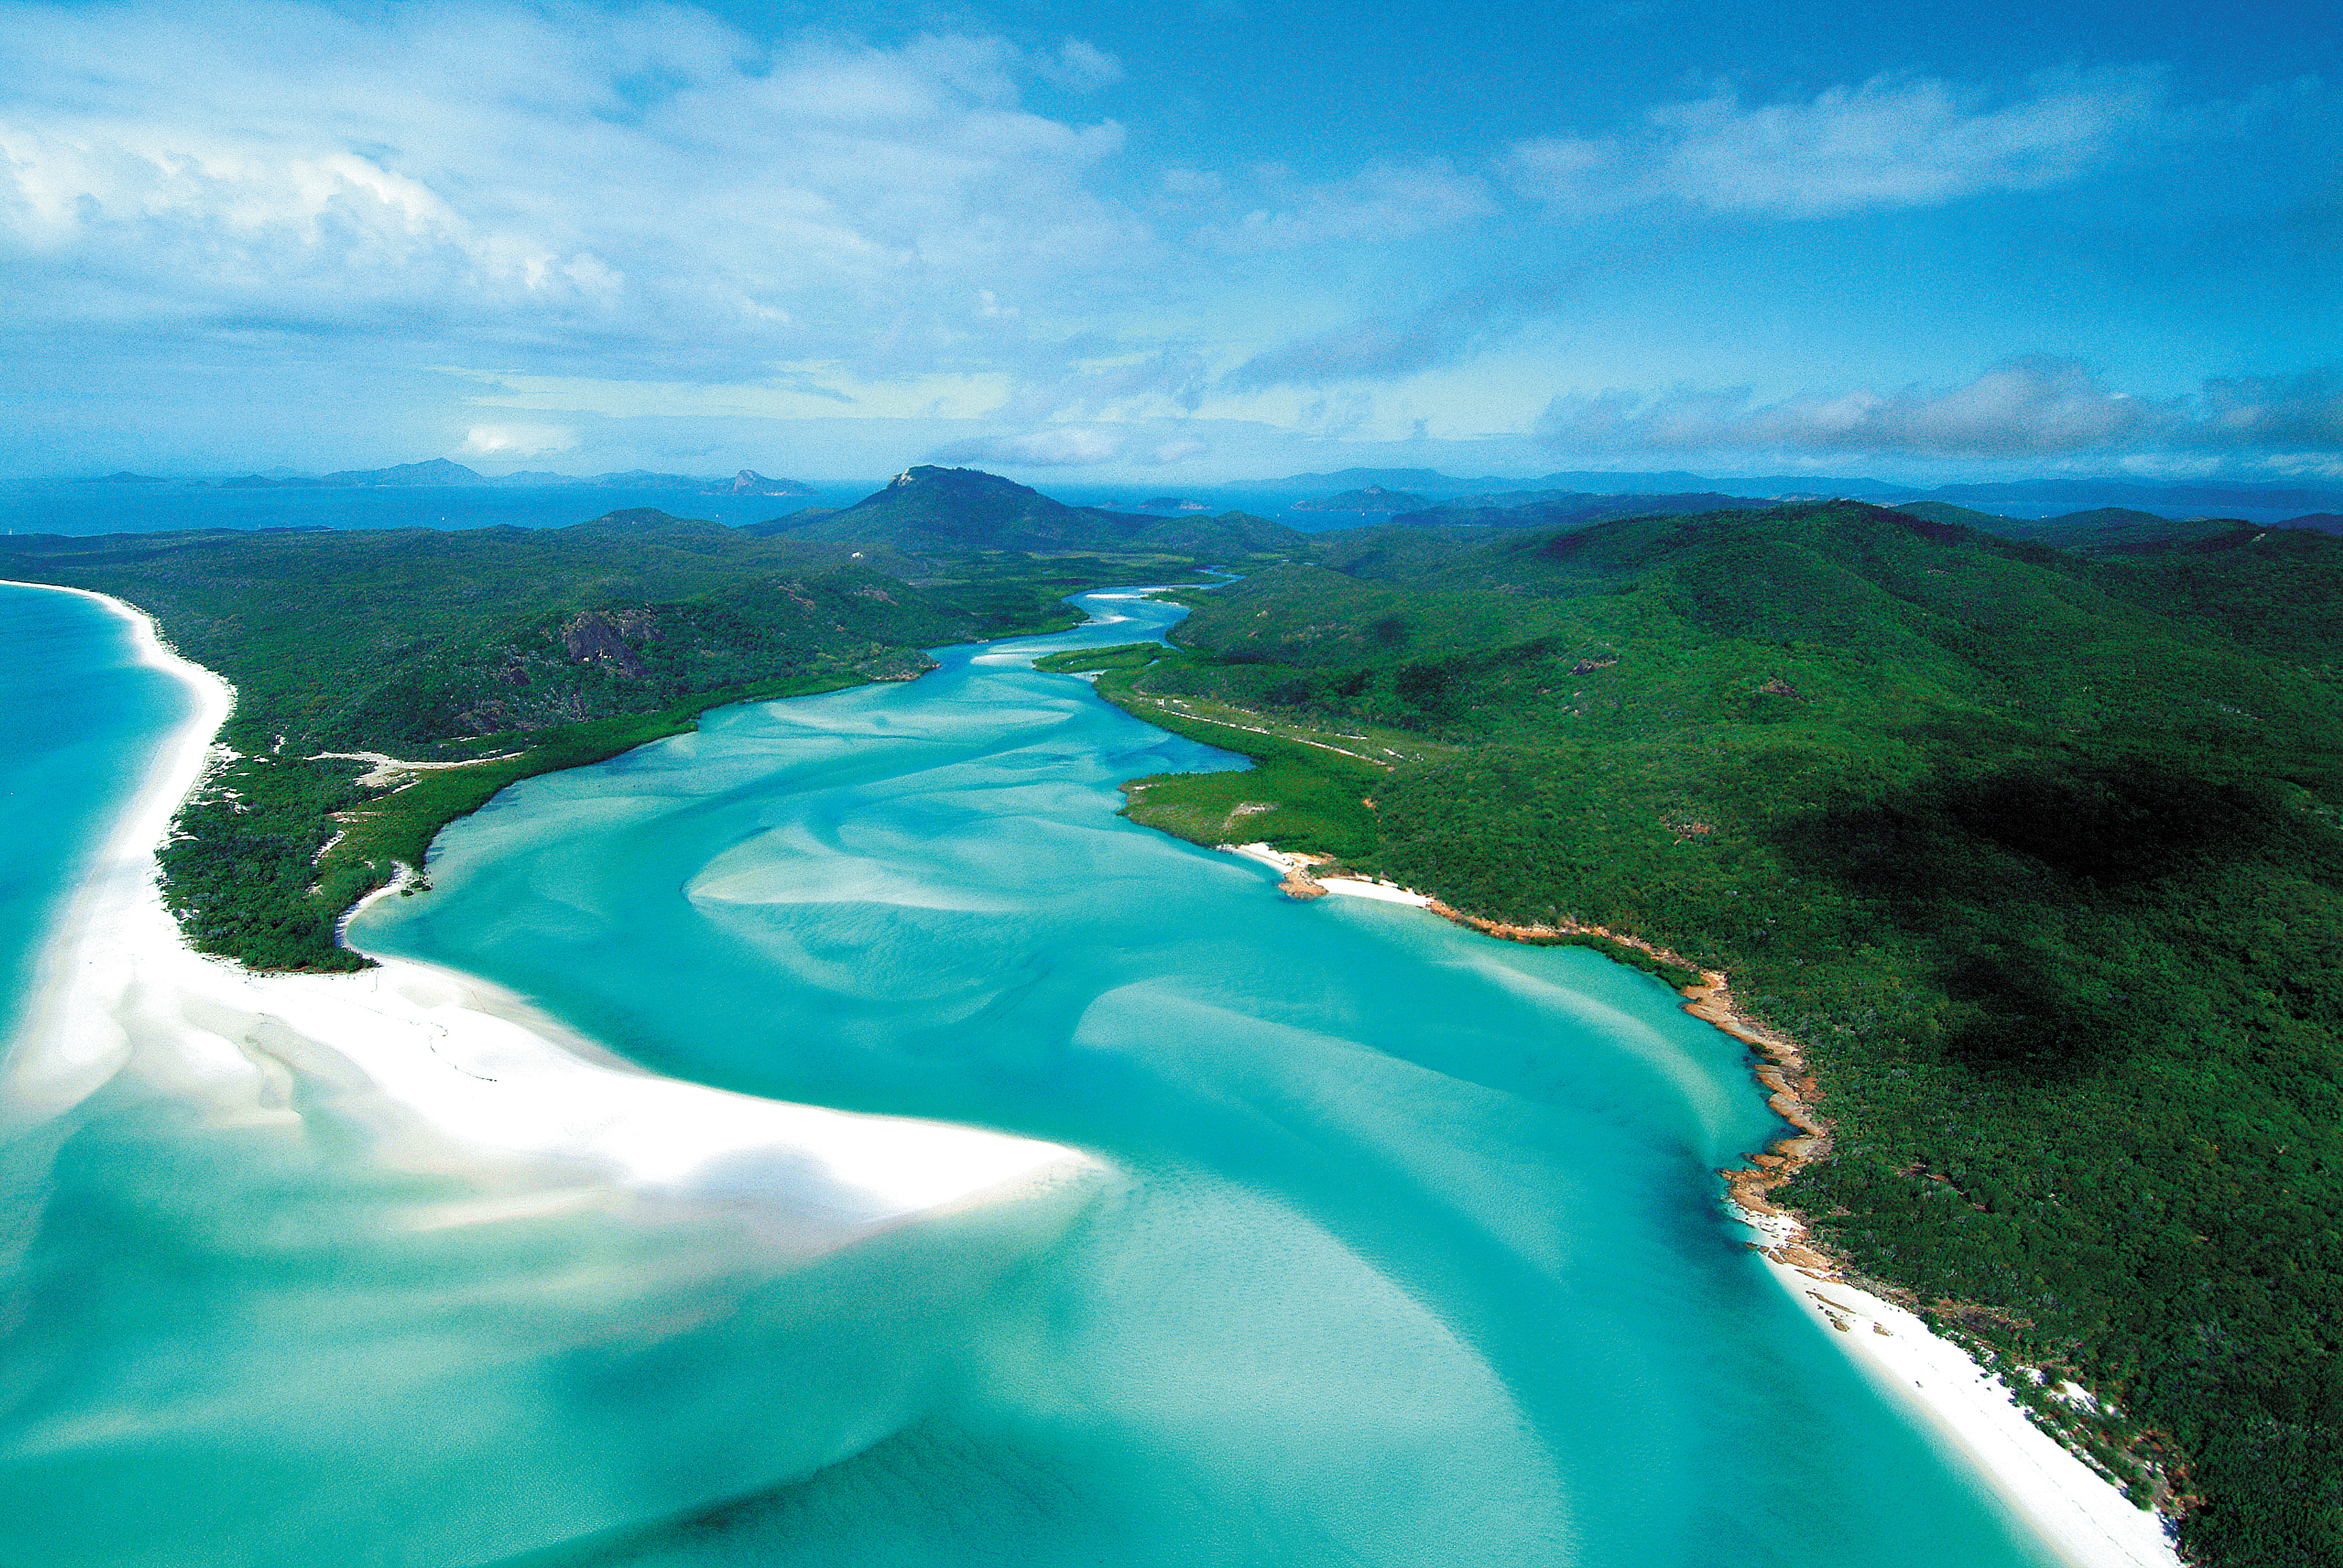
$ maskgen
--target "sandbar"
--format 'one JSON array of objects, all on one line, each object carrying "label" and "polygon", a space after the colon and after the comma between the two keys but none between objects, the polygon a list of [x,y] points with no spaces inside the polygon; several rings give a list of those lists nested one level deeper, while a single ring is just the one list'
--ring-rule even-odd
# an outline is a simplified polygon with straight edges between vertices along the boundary
[{"label": "sandbar", "polygon": [[508,1192],[516,1171],[537,1171],[548,1192],[588,1189],[758,1208],[763,1230],[809,1254],[830,1251],[916,1216],[1048,1192],[1075,1196],[1102,1167],[1062,1146],[967,1127],[788,1104],[657,1076],[617,1059],[510,994],[475,978],[396,958],[353,975],[258,973],[191,950],[161,900],[156,854],[181,802],[202,782],[215,738],[236,699],[226,681],[171,650],[146,615],[105,595],[25,583],[96,599],[130,622],[140,658],[186,683],[194,709],[158,749],[137,795],[91,861],[36,966],[34,989],[0,1074],[0,1118],[17,1131],[59,1115],[119,1078],[186,1099],[222,1121],[299,1115],[288,1082],[305,1077],[333,1085],[337,1111],[374,1104],[378,1159],[434,1170],[493,1164]]}]

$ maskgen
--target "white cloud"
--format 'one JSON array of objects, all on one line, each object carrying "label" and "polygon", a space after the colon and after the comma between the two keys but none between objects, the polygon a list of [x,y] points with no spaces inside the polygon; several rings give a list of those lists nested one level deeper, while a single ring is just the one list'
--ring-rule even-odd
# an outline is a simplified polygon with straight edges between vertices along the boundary
[{"label": "white cloud", "polygon": [[955,444],[936,455],[937,462],[997,464],[1016,467],[1085,467],[1117,461],[1126,456],[1128,432],[1088,427],[1051,426],[1015,434],[982,437]]},{"label": "white cloud", "polygon": [[[1060,122],[1019,106],[1019,79],[1037,65],[1000,40],[933,35],[886,49],[811,39],[768,51],[702,12],[662,5],[601,13],[500,3],[347,10],[269,0],[233,0],[200,12],[146,0],[106,10],[15,6],[0,20],[0,256],[16,327],[140,332],[159,326],[513,347],[605,367],[751,376],[772,359],[848,357],[872,376],[931,370],[1014,327],[997,301],[1054,295],[1104,306],[1136,294],[1160,248],[1142,221],[1086,183],[1122,146],[1119,126]],[[1097,85],[1120,66],[1071,40],[1048,67]]]},{"label": "white cloud", "polygon": [[2019,458],[2148,451],[2343,454],[2343,377],[2331,371],[2208,380],[2196,397],[2156,399],[2112,389],[2078,360],[2034,356],[1996,364],[1966,385],[1950,387],[1909,387],[1885,393],[1863,388],[1758,404],[1747,390],[1680,391],[1648,397],[1617,391],[1554,398],[1539,420],[1536,433],[1553,449],[1581,452],[1879,454],[1942,458]]},{"label": "white cloud", "polygon": [[1930,78],[1882,76],[1855,87],[1835,86],[1811,98],[1750,106],[1730,92],[1655,107],[1636,134],[1618,138],[1552,137],[1518,143],[1500,163],[1519,194],[1570,210],[1604,210],[1639,202],[1671,198],[1708,209],[1812,217],[1859,210],[1936,206],[1989,193],[2041,190],[2070,183],[2112,159],[2128,142],[2157,133],[2166,121],[2161,74],[2143,67],[2036,76],[2020,93],[2001,96]]},{"label": "white cloud", "polygon": [[1125,71],[1120,59],[1081,38],[1068,37],[1055,57],[1045,57],[1035,62],[1041,74],[1060,85],[1077,92],[1091,92],[1121,82]]},{"label": "white cloud", "polygon": [[1567,204],[1580,208],[1614,203],[1624,191],[1619,167],[1626,150],[1616,140],[1566,136],[1532,139],[1515,145],[1499,163],[1517,192],[1536,200]]},{"label": "white cloud", "polygon": [[1209,248],[1232,252],[1265,251],[1332,243],[1390,242],[1460,224],[1494,210],[1486,183],[1476,176],[1460,174],[1443,159],[1413,164],[1373,163],[1345,179],[1316,185],[1298,184],[1276,168],[1261,171],[1275,202],[1248,212],[1233,222],[1209,226],[1198,231],[1197,239]]},{"label": "white cloud", "polygon": [[541,425],[483,425],[471,427],[460,449],[464,455],[495,458],[525,457],[573,449],[577,445],[576,432],[570,428]]},{"label": "white cloud", "polygon": [[1127,425],[1046,424],[1021,431],[976,437],[952,444],[934,455],[935,462],[957,464],[992,464],[1019,467],[1066,467],[1117,465],[1124,467],[1161,466],[1182,462],[1212,449],[1206,441],[1186,433],[1167,434],[1161,423],[1137,423]]}]

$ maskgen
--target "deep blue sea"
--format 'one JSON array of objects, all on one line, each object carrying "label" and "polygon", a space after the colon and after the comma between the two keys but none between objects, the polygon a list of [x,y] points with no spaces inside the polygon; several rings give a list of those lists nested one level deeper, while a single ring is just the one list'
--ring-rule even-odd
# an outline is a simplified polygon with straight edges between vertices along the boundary
[{"label": "deep blue sea", "polygon": [[[287,1073],[277,1109],[228,1124],[183,1112],[166,1085],[120,1086],[0,1155],[11,1224],[0,1235],[0,1562],[53,1568],[818,1565],[821,1568],[2014,1568],[2047,1563],[1968,1473],[1913,1430],[1765,1275],[1721,1208],[1715,1171],[1775,1132],[1737,1042],[1687,1017],[1664,986],[1585,952],[1495,943],[1414,910],[1336,898],[1290,903],[1260,868],[1139,829],[1114,815],[1121,779],[1239,760],[1151,729],[1028,662],[1035,652],[1158,633],[1179,611],[1131,597],[1091,596],[1099,622],[1058,637],[950,650],[925,678],[712,713],[699,732],[515,788],[441,837],[427,895],[379,903],[355,925],[359,944],[484,975],[618,1050],[665,1072],[793,1101],[975,1124],[1071,1143],[1111,1167],[1069,1223],[975,1212],[890,1234],[816,1268],[777,1271],[724,1249],[719,1216],[646,1230],[615,1202],[418,1229],[455,1179],[337,1115],[354,1088],[266,1038],[246,1041]],[[85,600],[0,588],[0,635],[18,679],[0,688],[13,950],[19,952],[178,710],[171,689],[128,666],[121,626]]]}]

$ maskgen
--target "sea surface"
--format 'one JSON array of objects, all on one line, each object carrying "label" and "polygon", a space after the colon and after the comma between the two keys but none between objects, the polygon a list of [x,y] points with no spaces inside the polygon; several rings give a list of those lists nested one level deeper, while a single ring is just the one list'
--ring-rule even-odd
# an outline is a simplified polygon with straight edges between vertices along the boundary
[{"label": "sea surface", "polygon": [[[939,653],[944,667],[917,681],[714,712],[699,732],[514,788],[441,837],[427,895],[381,900],[354,924],[360,946],[474,972],[658,1070],[780,1099],[1003,1129],[1081,1148],[1104,1168],[1040,1219],[1010,1203],[918,1224],[804,1270],[758,1263],[724,1225],[754,1221],[755,1172],[743,1172],[738,1215],[653,1229],[570,1210],[417,1234],[417,1175],[334,1121],[328,1089],[305,1091],[287,1125],[220,1126],[126,1086],[0,1150],[10,1225],[0,1235],[0,1559],[47,1564],[749,1565],[893,1568],[1582,1564],[1604,1568],[2010,1568],[2050,1563],[1975,1478],[1875,1393],[1760,1269],[1713,1175],[1777,1132],[1735,1040],[1687,1017],[1658,982],[1585,952],[1499,944],[1409,908],[1335,898],[1290,903],[1261,868],[1141,830],[1115,817],[1121,779],[1242,760],[1151,729],[1101,702],[1081,678],[1033,673],[1034,652],[1159,634],[1178,609],[1106,593],[1074,633]],[[87,600],[0,588],[0,648],[19,677],[0,689],[12,994],[36,929],[185,700],[127,660],[126,629]]]}]

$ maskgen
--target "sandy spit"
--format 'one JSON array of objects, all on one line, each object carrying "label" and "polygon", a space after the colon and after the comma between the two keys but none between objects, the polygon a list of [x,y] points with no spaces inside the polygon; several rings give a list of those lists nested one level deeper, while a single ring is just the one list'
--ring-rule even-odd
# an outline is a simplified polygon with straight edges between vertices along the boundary
[{"label": "sandy spit", "polygon": [[472,978],[397,959],[355,975],[260,974],[190,950],[160,900],[156,853],[180,804],[202,779],[213,737],[234,707],[234,691],[216,675],[176,656],[143,613],[105,596],[86,593],[131,622],[144,660],[185,682],[196,709],[155,757],[144,786],[93,861],[42,958],[23,1024],[0,1067],[0,1120],[19,1131],[61,1114],[119,1077],[186,1098],[222,1120],[297,1116],[291,1082],[304,1077],[333,1085],[338,1103],[376,1105],[377,1158],[422,1169],[494,1170],[508,1193],[517,1173],[536,1172],[545,1194],[626,1196],[755,1207],[760,1229],[799,1252],[827,1251],[917,1215],[1084,1185],[1100,1169],[1083,1154],[1056,1145],[957,1126],[785,1104],[655,1076],[618,1060],[509,994]]}]

